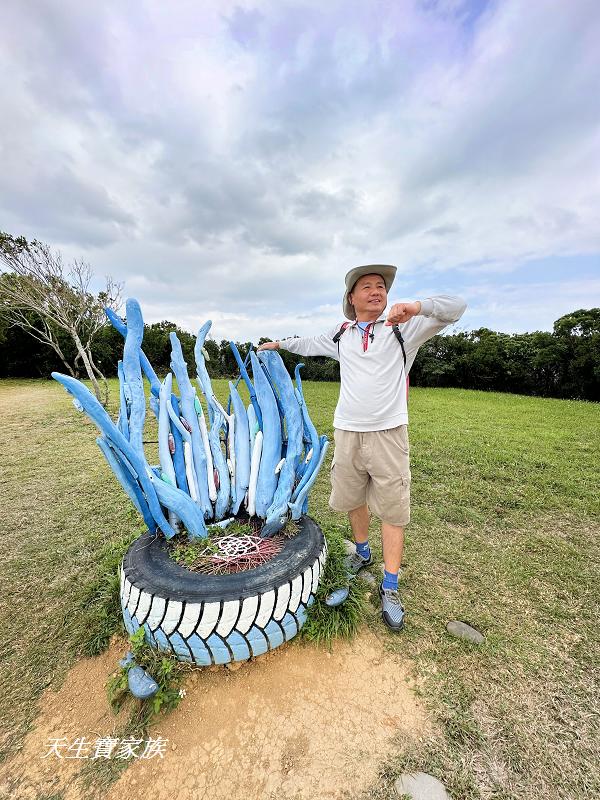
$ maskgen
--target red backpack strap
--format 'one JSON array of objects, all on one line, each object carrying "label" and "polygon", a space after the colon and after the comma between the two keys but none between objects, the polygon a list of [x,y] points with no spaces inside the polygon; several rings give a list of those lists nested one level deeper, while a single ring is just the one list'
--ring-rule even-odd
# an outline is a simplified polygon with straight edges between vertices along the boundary
[{"label": "red backpack strap", "polygon": [[338,343],[340,338],[346,329],[350,324],[349,322],[343,322],[339,330],[334,336],[333,338],[333,342],[337,344]]},{"label": "red backpack strap", "polygon": [[338,332],[334,335],[333,340],[333,342],[337,344],[338,350],[338,354],[339,352],[339,341],[344,332],[350,324],[350,322],[345,321],[347,322],[342,323],[342,324]]}]

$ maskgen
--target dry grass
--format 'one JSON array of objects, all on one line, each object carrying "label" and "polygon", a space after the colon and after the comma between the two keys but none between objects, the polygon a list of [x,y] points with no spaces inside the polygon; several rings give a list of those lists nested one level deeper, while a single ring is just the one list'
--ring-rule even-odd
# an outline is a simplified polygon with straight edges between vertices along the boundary
[{"label": "dry grass", "polygon": [[[399,740],[397,757],[382,765],[381,778],[367,796],[372,799],[387,797],[394,778],[405,769],[421,769],[439,776],[455,800],[536,798],[568,800],[600,797],[600,740],[598,608],[600,484],[598,407],[591,404],[462,391],[411,389],[411,433],[414,518],[408,531],[402,593],[409,617],[401,636],[387,635],[387,646],[415,660],[422,695],[439,725],[439,735],[409,752]],[[94,427],[73,410],[63,390],[52,382],[0,382],[3,459],[1,478],[4,542],[0,562],[4,600],[2,612],[4,688],[0,703],[5,752],[16,748],[35,714],[35,703],[45,685],[58,683],[79,652],[99,645],[116,622],[101,599],[93,605],[103,612],[89,617],[80,611],[91,591],[101,598],[107,575],[140,523],[96,449]],[[330,434],[337,385],[306,383],[306,396],[318,430]],[[347,529],[342,517],[327,510],[328,476],[325,468],[311,497],[311,513],[325,529]],[[487,641],[480,649],[450,638],[444,624],[454,617],[469,621],[484,633]],[[380,553],[377,522],[372,524],[374,550]],[[366,621],[384,632],[376,613]],[[216,389],[223,400],[227,384],[219,380]]]},{"label": "dry grass", "polygon": [[4,453],[0,482],[4,544],[0,552],[0,571],[3,594],[1,625],[3,633],[2,664],[4,676],[0,704],[3,756],[17,748],[36,711],[36,701],[45,686],[59,683],[76,656],[88,647],[90,617],[79,608],[98,579],[106,550],[127,538],[141,525],[106,466],[95,443],[95,427],[73,409],[60,386],[52,382],[30,382],[0,381],[0,444]]}]

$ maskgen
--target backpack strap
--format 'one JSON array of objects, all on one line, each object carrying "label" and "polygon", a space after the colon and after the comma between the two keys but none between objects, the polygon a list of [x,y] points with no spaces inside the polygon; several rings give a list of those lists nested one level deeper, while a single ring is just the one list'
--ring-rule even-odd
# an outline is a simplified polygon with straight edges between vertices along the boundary
[{"label": "backpack strap", "polygon": [[391,327],[401,347],[404,363],[405,368],[407,359],[404,344],[404,340],[397,324],[396,324]]},{"label": "backpack strap", "polygon": [[337,344],[338,354],[339,356],[339,341],[341,337],[347,328],[351,324],[348,322],[343,322],[339,330],[334,336],[332,341]]},{"label": "backpack strap", "polygon": [[[401,347],[403,358],[405,368],[406,366],[406,361],[407,361],[403,337],[397,324],[392,326],[392,329]],[[338,332],[333,336],[333,342],[336,343],[338,350],[339,355],[339,341],[341,337],[347,328],[351,324],[348,322],[343,322]]]}]

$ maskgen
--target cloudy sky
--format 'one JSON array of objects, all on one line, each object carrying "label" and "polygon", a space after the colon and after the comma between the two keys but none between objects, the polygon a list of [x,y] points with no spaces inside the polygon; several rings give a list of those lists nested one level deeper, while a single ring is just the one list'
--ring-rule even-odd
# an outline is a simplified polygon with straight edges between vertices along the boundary
[{"label": "cloudy sky", "polygon": [[553,321],[570,310],[600,305],[600,9],[597,0],[306,0],[141,2],[58,0],[7,0],[0,29],[0,229],[40,239],[89,262],[98,276],[108,274],[125,283],[125,295],[139,298],[148,322],[170,319],[193,331],[211,317],[215,338],[253,339],[319,332],[341,321],[342,277],[351,266],[368,263],[396,263],[399,272],[390,300],[416,299],[438,293],[462,294],[470,304],[459,329],[485,326],[508,332],[551,328]]}]

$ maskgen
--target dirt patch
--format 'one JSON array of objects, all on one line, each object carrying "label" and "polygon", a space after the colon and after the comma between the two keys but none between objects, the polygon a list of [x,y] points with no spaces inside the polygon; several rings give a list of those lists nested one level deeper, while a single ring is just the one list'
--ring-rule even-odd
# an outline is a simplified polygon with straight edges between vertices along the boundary
[{"label": "dirt patch", "polygon": [[45,756],[53,739],[66,739],[71,745],[78,737],[94,742],[97,738],[113,735],[120,721],[112,712],[108,704],[105,687],[108,676],[115,670],[118,659],[124,654],[125,642],[115,638],[107,651],[98,657],[82,659],[71,669],[59,691],[46,690],[39,702],[40,711],[19,753],[0,767],[2,777],[0,781],[0,798],[17,798],[25,800],[36,800],[41,792],[50,797],[53,793],[65,792],[65,798],[83,798],[76,777],[82,765],[82,759],[72,758],[59,758],[54,755]]},{"label": "dirt patch", "polygon": [[[376,779],[378,766],[390,753],[393,737],[399,734],[412,741],[430,731],[427,717],[413,690],[409,664],[385,651],[385,643],[366,630],[352,642],[335,642],[331,651],[303,644],[291,644],[230,671],[220,666],[192,672],[186,683],[187,695],[177,710],[157,723],[151,735],[169,740],[164,758],[136,759],[106,795],[106,800],[160,800],[175,797],[184,800],[247,798],[298,800],[347,798],[365,789]],[[65,800],[80,800],[84,795],[75,777],[82,761],[42,757],[51,737],[107,737],[116,727],[105,698],[104,683],[123,651],[123,642],[115,642],[103,656],[82,661],[72,670],[59,693],[46,692],[35,728],[28,736],[23,749],[6,767],[9,779],[3,788],[13,797],[35,800],[38,792],[63,792]]]}]

